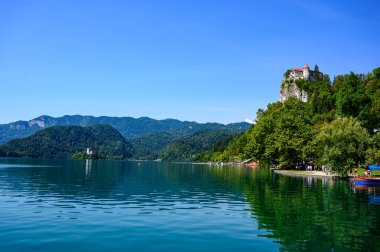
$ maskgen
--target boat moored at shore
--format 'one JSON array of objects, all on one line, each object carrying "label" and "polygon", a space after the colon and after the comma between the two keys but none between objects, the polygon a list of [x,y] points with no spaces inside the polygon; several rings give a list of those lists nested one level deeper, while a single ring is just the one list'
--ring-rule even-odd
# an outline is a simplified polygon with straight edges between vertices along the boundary
[{"label": "boat moored at shore", "polygon": [[[380,187],[380,177],[370,176],[367,175],[367,176],[354,177],[353,180],[354,180],[354,184],[355,186],[366,185],[375,185],[373,186],[379,185]],[[372,164],[368,165],[368,170],[372,171],[376,170],[380,170],[380,166],[378,164],[377,166]]]}]

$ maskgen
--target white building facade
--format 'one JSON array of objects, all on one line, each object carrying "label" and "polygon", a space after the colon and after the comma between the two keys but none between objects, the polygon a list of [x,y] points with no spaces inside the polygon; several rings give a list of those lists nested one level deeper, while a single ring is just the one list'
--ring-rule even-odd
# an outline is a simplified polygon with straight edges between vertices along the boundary
[{"label": "white building facade", "polygon": [[294,68],[290,70],[282,84],[282,87],[280,91],[280,101],[285,102],[289,97],[293,97],[298,99],[304,102],[308,102],[308,95],[306,91],[301,89],[297,86],[296,81],[302,79],[309,81],[315,81],[319,79],[323,78],[323,73],[319,69],[316,64],[314,70],[310,70],[309,65],[305,64],[303,69],[299,68]]}]

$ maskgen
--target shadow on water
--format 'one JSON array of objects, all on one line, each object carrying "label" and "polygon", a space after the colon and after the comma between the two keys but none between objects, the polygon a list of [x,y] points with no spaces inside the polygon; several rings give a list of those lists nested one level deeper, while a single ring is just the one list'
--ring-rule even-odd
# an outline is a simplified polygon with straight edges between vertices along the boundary
[{"label": "shadow on water", "polygon": [[361,186],[352,186],[355,193],[356,192],[363,192],[367,194],[368,194],[369,202],[370,204],[379,205],[380,205],[380,186],[371,186],[363,185]]},{"label": "shadow on water", "polygon": [[[1,163],[14,165],[11,169],[0,169],[0,178],[2,182],[2,191],[6,190],[24,194],[39,198],[46,196],[52,196],[64,199],[74,199],[82,205],[95,204],[107,206],[111,204],[137,205],[142,203],[158,207],[170,215],[175,201],[183,201],[188,204],[184,207],[213,206],[221,203],[231,205],[238,200],[244,200],[248,205],[252,229],[264,230],[256,236],[267,238],[278,244],[281,250],[334,251],[356,250],[363,251],[378,251],[380,244],[380,198],[380,188],[353,189],[347,181],[315,178],[298,178],[281,176],[271,173],[269,169],[264,167],[256,169],[226,166],[222,167],[205,165],[140,162],[78,160],[47,160],[3,159]],[[24,165],[33,165],[32,169]]]}]

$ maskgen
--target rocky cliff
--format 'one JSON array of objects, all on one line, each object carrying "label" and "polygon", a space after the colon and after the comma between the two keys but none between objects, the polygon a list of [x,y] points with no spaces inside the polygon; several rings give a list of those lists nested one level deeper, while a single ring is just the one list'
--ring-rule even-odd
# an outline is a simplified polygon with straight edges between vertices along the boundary
[{"label": "rocky cliff", "polygon": [[280,100],[281,102],[285,102],[289,97],[294,97],[304,102],[307,102],[308,100],[308,96],[307,92],[301,89],[293,82],[284,81],[282,85],[281,84],[280,95]]}]

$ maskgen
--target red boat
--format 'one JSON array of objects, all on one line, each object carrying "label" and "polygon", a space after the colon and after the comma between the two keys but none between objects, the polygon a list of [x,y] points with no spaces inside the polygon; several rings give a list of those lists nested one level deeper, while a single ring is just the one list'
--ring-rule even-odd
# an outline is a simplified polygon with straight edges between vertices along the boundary
[{"label": "red boat", "polygon": [[[354,177],[354,184],[355,186],[366,185],[380,185],[380,177],[364,176],[366,177]],[[380,166],[372,165],[368,165],[368,169],[371,170],[380,170]]]},{"label": "red boat", "polygon": [[360,185],[380,185],[380,177],[356,177],[355,176],[354,181],[355,186]]}]

